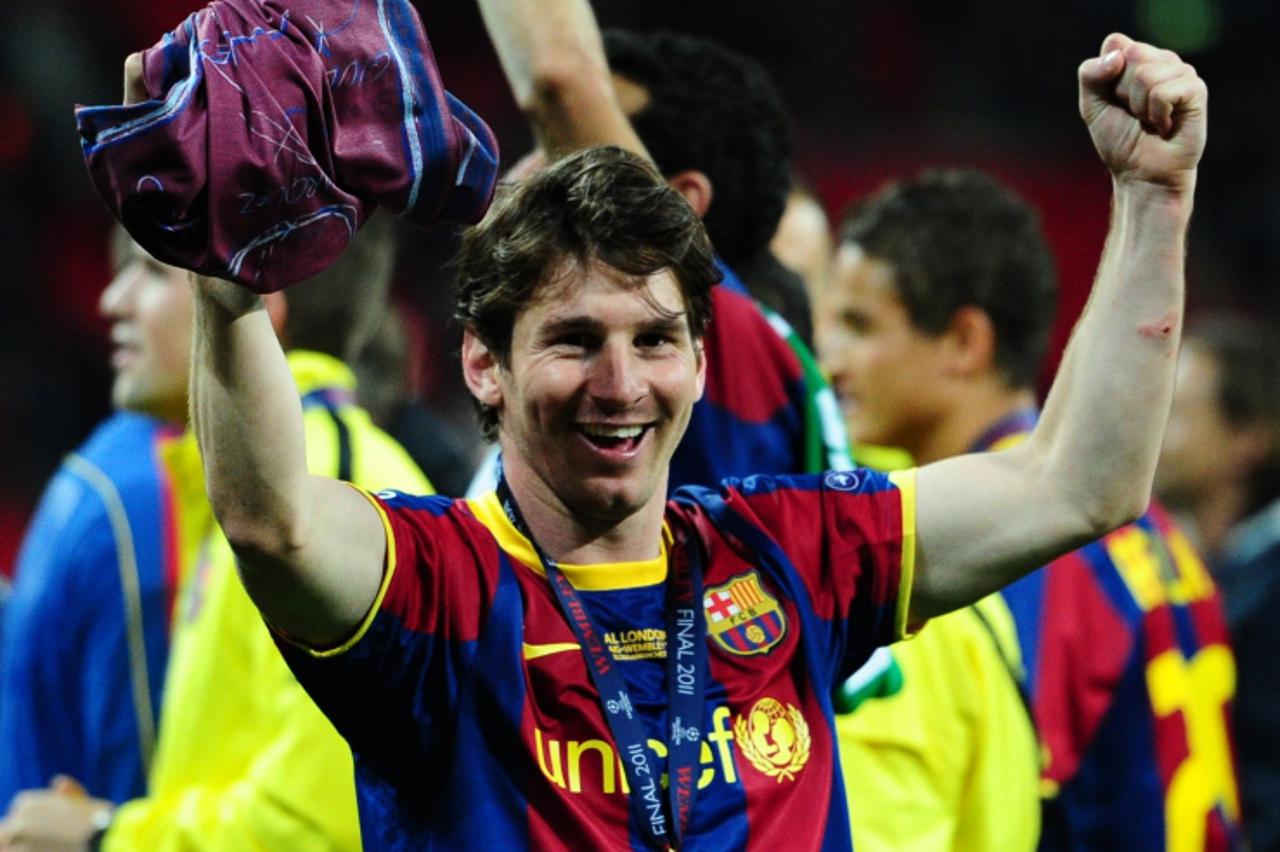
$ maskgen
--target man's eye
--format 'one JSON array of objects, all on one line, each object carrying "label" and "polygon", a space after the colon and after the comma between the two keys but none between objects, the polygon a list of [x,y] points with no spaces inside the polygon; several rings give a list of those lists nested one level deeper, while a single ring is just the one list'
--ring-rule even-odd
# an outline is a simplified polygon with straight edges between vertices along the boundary
[{"label": "man's eye", "polygon": [[553,345],[558,346],[574,348],[586,348],[589,343],[588,336],[582,333],[567,333],[556,337],[553,341]]},{"label": "man's eye", "polygon": [[674,341],[672,337],[666,334],[658,333],[649,333],[639,335],[636,339],[636,343],[639,347],[649,349],[659,348],[666,345],[672,344]]},{"label": "man's eye", "polygon": [[867,318],[860,314],[852,313],[846,313],[841,316],[842,324],[849,330],[857,334],[866,334],[870,329],[870,324]]}]

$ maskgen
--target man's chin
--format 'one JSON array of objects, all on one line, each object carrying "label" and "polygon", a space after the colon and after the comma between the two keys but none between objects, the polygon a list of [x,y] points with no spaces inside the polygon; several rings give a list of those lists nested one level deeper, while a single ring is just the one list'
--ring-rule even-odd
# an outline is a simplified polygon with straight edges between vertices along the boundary
[{"label": "man's chin", "polygon": [[649,484],[609,482],[594,483],[589,481],[578,494],[573,511],[586,519],[600,523],[619,523],[645,508],[655,498],[656,488]]},{"label": "man's chin", "polygon": [[117,410],[145,414],[150,414],[148,401],[145,395],[139,392],[134,382],[126,375],[118,375],[115,380],[112,389],[111,399],[113,407]]},{"label": "man's chin", "polygon": [[126,380],[126,377],[118,377],[112,389],[112,403],[115,410],[134,413],[180,424],[185,421],[186,404],[185,399],[170,398],[159,394],[149,393],[135,383]]}]

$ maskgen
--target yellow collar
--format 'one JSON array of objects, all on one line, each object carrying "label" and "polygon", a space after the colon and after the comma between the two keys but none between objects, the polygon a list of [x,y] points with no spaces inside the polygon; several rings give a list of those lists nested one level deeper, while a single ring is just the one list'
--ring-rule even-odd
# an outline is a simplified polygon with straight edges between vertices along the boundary
[{"label": "yellow collar", "polygon": [[321,388],[336,388],[348,391],[354,391],[356,387],[356,377],[352,370],[340,360],[332,356],[317,351],[297,349],[289,351],[286,355],[287,362],[301,397]]},{"label": "yellow collar", "polygon": [[[582,591],[606,591],[654,585],[664,581],[667,570],[667,558],[671,537],[670,531],[664,520],[660,554],[652,559],[638,561],[573,565],[560,563],[558,567],[575,588]],[[545,571],[530,541],[514,527],[504,511],[495,493],[490,492],[478,498],[466,500],[471,512],[494,536],[502,550],[539,575],[545,577]]]}]

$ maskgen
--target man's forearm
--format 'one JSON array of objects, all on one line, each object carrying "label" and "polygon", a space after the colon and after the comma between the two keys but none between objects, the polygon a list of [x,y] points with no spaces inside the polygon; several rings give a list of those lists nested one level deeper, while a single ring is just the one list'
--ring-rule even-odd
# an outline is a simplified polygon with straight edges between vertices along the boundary
[{"label": "man's forearm", "polygon": [[914,617],[933,615],[972,602],[1018,578],[1031,569],[1140,515],[1147,504],[1171,401],[1184,306],[1185,243],[1198,167],[1207,132],[1207,90],[1192,68],[1172,54],[1115,33],[1104,40],[1100,54],[1080,64],[1080,110],[1100,156],[1113,175],[1114,196],[1111,226],[1091,298],[1066,352],[1039,425],[1025,444],[1001,452],[953,458],[919,469],[917,513],[918,557],[912,606]]},{"label": "man's forearm", "polygon": [[192,421],[200,446],[211,503],[224,532],[239,551],[275,555],[295,544],[308,508],[308,481],[300,400],[262,300],[236,285],[211,279],[193,278],[194,332],[190,386]]},{"label": "man's forearm", "polygon": [[977,600],[1070,549],[1094,539],[1141,514],[1147,504],[1172,393],[1183,306],[1183,253],[1191,196],[1161,198],[1117,186],[1110,231],[1091,298],[1069,344],[1037,428],[1024,444],[998,452],[956,457],[919,469],[917,507],[920,557],[912,601],[912,619],[930,617]]},{"label": "man's forearm", "polygon": [[540,146],[549,153],[610,144],[647,156],[618,101],[612,85],[598,26],[588,0],[479,0],[480,9],[517,103],[529,119]]},{"label": "man's forearm", "polygon": [[246,590],[269,622],[299,640],[322,646],[348,634],[369,610],[381,581],[386,541],[381,521],[370,502],[346,484],[308,473],[301,401],[262,301],[235,284],[196,278],[191,387],[193,422],[201,449],[209,495],[218,523],[235,551]]},{"label": "man's forearm", "polygon": [[1081,522],[1100,532],[1141,513],[1147,504],[1171,400],[1184,309],[1186,232],[1192,209],[1192,188],[1177,191],[1116,182],[1110,230],[1093,293],[1068,347],[1035,437],[1067,504],[1088,509]]}]

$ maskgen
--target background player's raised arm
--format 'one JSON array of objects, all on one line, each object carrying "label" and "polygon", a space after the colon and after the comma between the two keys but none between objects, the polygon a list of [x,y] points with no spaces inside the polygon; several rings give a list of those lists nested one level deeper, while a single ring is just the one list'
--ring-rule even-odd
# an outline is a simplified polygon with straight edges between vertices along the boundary
[{"label": "background player's raised arm", "polygon": [[485,23],[517,102],[530,121],[540,148],[549,154],[599,145],[615,145],[644,156],[648,154],[620,105],[612,83],[598,26],[588,0],[480,0],[479,4]]},{"label": "background player's raised arm", "polygon": [[1114,194],[1111,228],[1089,304],[1067,350],[1038,428],[1025,444],[1004,452],[960,457],[921,468],[918,475],[919,560],[912,605],[915,616],[930,616],[974,601],[1073,546],[1084,543],[1137,516],[1147,504],[1172,392],[1183,310],[1185,234],[1190,217],[1198,163],[1206,138],[1207,91],[1193,69],[1171,53],[1116,35],[1108,37],[1099,56],[1080,65],[1080,109],[1100,156],[1112,173]]},{"label": "background player's raised arm", "polygon": [[271,623],[299,639],[317,645],[331,643],[349,633],[370,609],[381,581],[385,541],[382,524],[372,504],[356,490],[336,480],[307,473],[301,403],[261,297],[228,282],[193,275],[195,321],[190,385],[193,426],[199,440],[209,495],[215,515],[237,555],[243,581],[252,599]]}]

